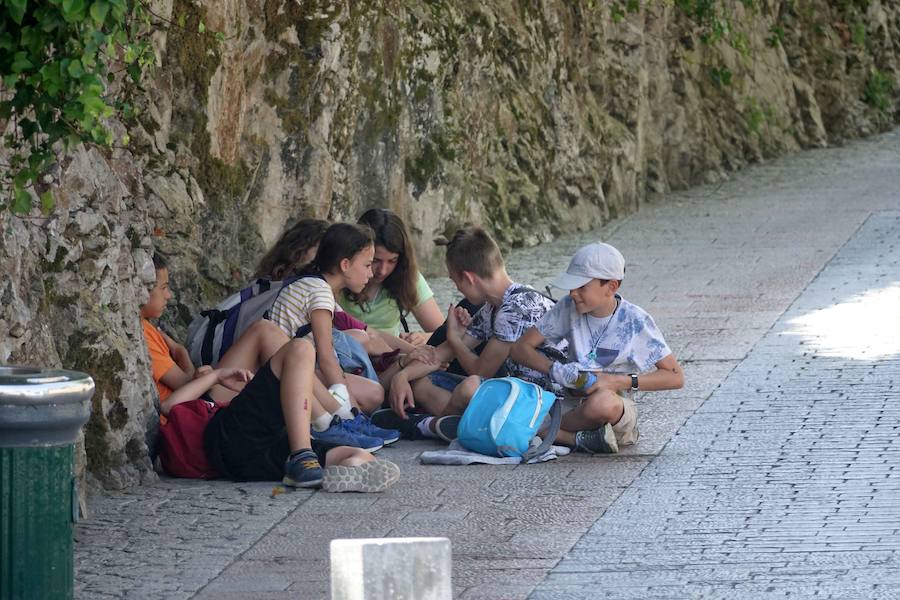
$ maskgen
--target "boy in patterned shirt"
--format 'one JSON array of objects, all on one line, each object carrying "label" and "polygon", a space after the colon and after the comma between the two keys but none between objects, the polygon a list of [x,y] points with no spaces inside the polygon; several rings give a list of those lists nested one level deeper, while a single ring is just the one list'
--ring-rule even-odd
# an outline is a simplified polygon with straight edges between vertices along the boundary
[{"label": "boy in patterned shirt", "polygon": [[[553,306],[553,301],[532,288],[514,282],[508,275],[498,246],[488,233],[476,226],[458,230],[447,246],[446,262],[449,276],[463,296],[470,302],[484,305],[470,318],[466,310],[450,305],[447,317],[447,339],[435,349],[436,359],[434,365],[415,361],[406,365],[391,379],[389,396],[391,408],[373,413],[373,422],[383,427],[398,429],[407,437],[436,437],[449,441],[455,438],[459,418],[483,378],[492,377],[502,368],[511,376],[535,382],[549,389],[558,387],[543,374],[510,360],[509,353],[513,343]],[[470,376],[461,376],[437,370],[441,363],[449,363],[455,358]],[[472,351],[483,342],[487,343],[479,355]],[[565,348],[565,341],[547,346],[558,346],[557,353]],[[415,408],[424,409],[428,414],[406,412]]]},{"label": "boy in patterned shirt", "polygon": [[[581,451],[592,453],[617,453],[619,446],[631,445],[638,439],[637,412],[633,401],[625,392],[677,389],[683,387],[684,379],[682,370],[650,315],[618,294],[625,270],[624,257],[615,247],[604,243],[593,243],[579,249],[570,261],[567,271],[559,276],[552,285],[570,291],[541,320],[518,340],[511,352],[512,359],[550,376],[554,383],[565,387],[581,398],[579,405],[564,415],[557,441]],[[552,361],[536,350],[541,344],[568,341],[567,360]]]}]

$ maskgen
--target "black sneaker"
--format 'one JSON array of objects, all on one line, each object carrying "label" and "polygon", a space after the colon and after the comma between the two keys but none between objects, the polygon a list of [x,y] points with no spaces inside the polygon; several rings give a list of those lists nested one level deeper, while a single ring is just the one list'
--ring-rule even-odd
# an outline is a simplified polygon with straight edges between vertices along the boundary
[{"label": "black sneaker", "polygon": [[597,430],[586,430],[577,432],[575,438],[576,446],[576,450],[592,454],[614,454],[618,453],[618,444],[612,428],[609,424],[605,424]]},{"label": "black sneaker", "polygon": [[451,442],[458,437],[458,429],[461,419],[461,415],[448,415],[437,419],[435,423],[435,431],[438,437],[444,441]]},{"label": "black sneaker", "polygon": [[306,450],[295,454],[288,457],[285,464],[284,471],[283,484],[292,487],[311,488],[320,486],[324,476],[324,472],[315,453],[311,450]]},{"label": "black sneaker", "polygon": [[409,418],[403,419],[390,408],[385,408],[375,411],[371,416],[371,423],[380,428],[399,431],[402,438],[408,440],[413,440],[428,439],[428,437],[423,435],[418,428],[418,424],[424,419],[431,416],[425,413],[407,413]]}]

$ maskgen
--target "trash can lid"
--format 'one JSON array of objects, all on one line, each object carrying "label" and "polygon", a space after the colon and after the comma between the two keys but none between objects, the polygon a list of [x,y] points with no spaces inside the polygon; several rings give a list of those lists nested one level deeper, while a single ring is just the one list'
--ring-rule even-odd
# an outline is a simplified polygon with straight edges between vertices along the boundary
[{"label": "trash can lid", "polygon": [[91,377],[81,372],[18,366],[0,366],[0,448],[51,446],[70,444],[76,440],[80,427],[88,420],[91,410],[91,400],[94,390],[94,383]]},{"label": "trash can lid", "polygon": [[58,369],[51,369],[23,366],[0,366],[0,405],[62,404],[88,400],[94,389],[94,382],[90,376],[81,372]]}]

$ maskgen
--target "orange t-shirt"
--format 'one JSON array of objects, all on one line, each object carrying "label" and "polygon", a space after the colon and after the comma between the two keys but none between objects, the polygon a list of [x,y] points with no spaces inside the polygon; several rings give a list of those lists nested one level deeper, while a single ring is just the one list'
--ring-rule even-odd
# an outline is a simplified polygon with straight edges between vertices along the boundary
[{"label": "orange t-shirt", "polygon": [[170,355],[168,347],[165,342],[160,331],[146,319],[142,318],[143,331],[151,361],[152,375],[158,390],[160,402],[165,401],[169,396],[174,391],[160,380],[166,372],[176,364]]}]

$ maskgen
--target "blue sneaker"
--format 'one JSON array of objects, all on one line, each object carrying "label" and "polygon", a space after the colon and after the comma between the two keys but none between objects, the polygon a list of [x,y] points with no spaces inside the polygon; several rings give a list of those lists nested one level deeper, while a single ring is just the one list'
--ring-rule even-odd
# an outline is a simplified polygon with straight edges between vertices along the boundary
[{"label": "blue sneaker", "polygon": [[289,456],[285,463],[283,480],[283,484],[292,487],[300,487],[305,488],[318,487],[321,485],[324,475],[324,471],[318,461],[316,454],[311,450],[306,450],[290,456]]},{"label": "blue sneaker", "polygon": [[348,427],[349,421],[343,420],[335,414],[332,420],[330,427],[323,431],[311,430],[311,437],[318,441],[336,446],[348,446],[360,448],[370,452],[374,452],[382,448],[385,443],[379,438],[372,437],[353,431]]},{"label": "blue sneaker", "polygon": [[371,419],[366,415],[354,407],[352,410],[355,416],[353,420],[346,422],[346,428],[354,433],[381,439],[383,440],[384,445],[392,444],[400,439],[400,431],[393,429],[381,428],[372,423]]}]

